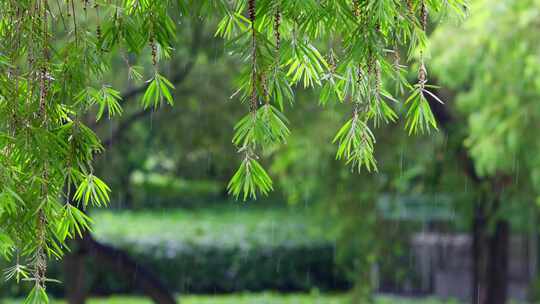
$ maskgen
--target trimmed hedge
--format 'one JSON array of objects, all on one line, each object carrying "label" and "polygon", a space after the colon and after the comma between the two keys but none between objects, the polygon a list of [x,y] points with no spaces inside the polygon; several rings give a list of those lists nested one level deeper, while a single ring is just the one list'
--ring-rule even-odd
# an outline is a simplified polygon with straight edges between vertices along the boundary
[{"label": "trimmed hedge", "polygon": [[[128,250],[136,259],[152,269],[165,283],[170,289],[184,293],[202,293],[273,290],[286,291],[308,291],[312,289],[332,290],[349,288],[349,284],[342,273],[338,272],[334,266],[334,249],[332,245],[327,243],[316,243],[309,245],[304,244],[299,246],[278,244],[274,246],[263,246],[251,248],[207,246],[180,244],[168,244],[164,243],[151,246],[139,247],[133,244],[115,244]],[[130,291],[130,282],[123,282],[117,277],[94,265],[95,272],[92,284],[92,289],[103,294],[125,292]]]},{"label": "trimmed hedge", "polygon": [[[328,234],[330,227],[324,227],[304,210],[264,209],[226,202],[222,207],[193,210],[176,209],[157,212],[101,212],[95,215],[97,237],[103,241],[125,249],[140,261],[149,266],[163,279],[169,288],[186,293],[203,293],[245,291],[257,291],[269,289],[284,291],[306,291],[314,288],[325,289],[347,288],[348,284],[343,273],[337,272],[334,259],[335,251],[332,238]],[[128,284],[121,284],[103,270],[95,276],[94,289],[107,293],[109,289],[120,291],[129,289]]]},{"label": "trimmed hedge", "polygon": [[[343,272],[338,271],[334,259],[335,254],[334,241],[323,233],[330,229],[320,225],[308,216],[285,210],[273,210],[250,209],[246,206],[228,205],[233,208],[194,210],[166,210],[162,212],[100,212],[92,215],[96,222],[95,232],[99,240],[128,251],[135,259],[158,275],[171,290],[186,293],[203,293],[274,290],[281,291],[308,291],[313,289],[330,290],[343,289],[351,287]],[[89,289],[98,294],[125,293],[134,292],[132,284],[97,264],[89,261],[87,277]],[[20,287],[0,282],[0,294],[20,295]],[[50,266],[49,277],[63,279],[60,265],[55,264]],[[50,284],[47,289],[57,296],[62,296],[62,285]]]}]

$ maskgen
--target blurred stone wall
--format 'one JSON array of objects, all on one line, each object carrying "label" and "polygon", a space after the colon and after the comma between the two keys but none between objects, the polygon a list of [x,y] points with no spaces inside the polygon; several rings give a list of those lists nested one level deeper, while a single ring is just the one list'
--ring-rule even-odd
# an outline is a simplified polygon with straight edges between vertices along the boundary
[{"label": "blurred stone wall", "polygon": [[[469,235],[463,234],[417,233],[412,238],[412,249],[415,260],[416,270],[421,278],[421,292],[435,295],[442,298],[455,298],[465,300],[469,300],[472,292],[472,255],[471,250],[472,240]],[[516,300],[526,300],[531,274],[530,265],[531,255],[534,250],[530,250],[526,237],[513,235],[510,241],[509,281],[510,279],[509,292],[510,297]]]}]

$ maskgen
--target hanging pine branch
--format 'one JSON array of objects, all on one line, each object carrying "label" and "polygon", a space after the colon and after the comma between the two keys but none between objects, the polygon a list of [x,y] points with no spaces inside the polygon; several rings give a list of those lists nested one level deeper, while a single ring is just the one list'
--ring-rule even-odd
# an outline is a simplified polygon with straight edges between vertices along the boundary
[{"label": "hanging pine branch", "polygon": [[[149,79],[141,103],[144,108],[154,108],[173,103],[173,85],[160,70],[161,62],[173,52],[176,28],[170,12],[179,11],[185,19],[187,14],[218,20],[215,34],[226,40],[231,52],[244,62],[245,70],[239,77],[238,97],[248,105],[249,112],[235,127],[233,142],[242,157],[240,167],[228,185],[229,193],[244,200],[269,193],[273,187],[272,180],[263,167],[262,157],[272,146],[285,144],[290,132],[284,112],[294,102],[294,89],[300,86],[321,91],[320,100],[321,105],[333,102],[352,104],[352,114],[334,138],[337,148],[336,156],[357,169],[376,170],[374,128],[397,120],[401,107],[388,88],[395,82],[405,84],[400,62],[409,63],[420,53],[418,83],[405,85],[414,91],[406,101],[406,128],[411,133],[421,133],[437,127],[425,96],[431,95],[424,55],[428,14],[434,16],[447,7],[459,13],[465,0],[337,0],[315,1],[280,0],[248,0],[154,1],[126,0],[96,1],[93,6],[87,1],[66,0],[50,5],[47,0],[0,0],[0,204],[0,254],[17,262],[5,274],[11,279],[30,278],[37,284],[28,297],[30,303],[46,303],[46,261],[50,256],[61,257],[67,241],[90,227],[91,220],[80,210],[90,206],[107,206],[110,189],[93,171],[92,164],[95,154],[104,151],[99,138],[82,120],[83,116],[94,115],[95,119],[113,118],[122,113],[120,93],[103,80],[113,58],[125,59],[131,80]],[[153,67],[147,72],[131,65],[127,57],[148,56]],[[398,48],[408,49],[407,55],[399,56]]]},{"label": "hanging pine branch", "polygon": [[[420,65],[418,71],[418,82],[414,86],[412,93],[405,102],[409,107],[406,115],[407,119],[406,124],[409,134],[429,132],[430,128],[437,129],[437,124],[426,96],[429,95],[439,102],[444,103],[427,88],[433,87],[427,84],[427,72],[424,54],[425,50],[425,46],[421,45],[419,50],[420,54]],[[420,20],[421,30],[424,36],[427,30],[428,16],[428,8],[424,0],[420,0]]]}]

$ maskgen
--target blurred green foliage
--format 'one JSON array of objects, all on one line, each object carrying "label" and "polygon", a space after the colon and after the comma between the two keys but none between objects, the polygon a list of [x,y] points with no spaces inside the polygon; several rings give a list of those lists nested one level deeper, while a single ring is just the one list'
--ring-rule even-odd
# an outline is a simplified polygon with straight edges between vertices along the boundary
[{"label": "blurred green foliage", "polygon": [[171,175],[155,173],[149,173],[145,174],[139,171],[135,171],[132,175],[130,181],[130,186],[132,189],[132,200],[129,205],[133,208],[157,208],[186,207],[195,207],[205,203],[216,202],[222,196],[224,196],[224,190],[223,186],[220,182],[213,180],[187,180]]},{"label": "blurred green foliage", "polygon": [[[540,51],[540,32],[537,28],[537,22],[540,15],[540,2],[536,0],[479,0],[471,2],[470,14],[463,23],[441,25],[432,33],[432,65],[437,79],[447,95],[452,96],[452,102],[447,105],[457,120],[451,131],[455,134],[449,141],[450,147],[457,138],[473,160],[474,171],[485,181],[480,187],[466,187],[467,192],[481,194],[491,199],[500,191],[502,205],[493,213],[495,219],[509,220],[513,232],[538,233],[537,225],[540,184],[540,143],[537,130],[540,122],[540,60],[538,55]],[[496,179],[500,180],[499,185],[491,186],[486,184]]]},{"label": "blurred green foliage", "polygon": [[540,120],[540,60],[538,56],[540,33],[536,28],[540,11],[539,0],[509,0],[501,1],[480,0],[472,2],[470,15],[463,24],[458,26],[449,24],[439,27],[432,36],[433,52],[433,65],[441,85],[455,91],[456,96],[454,105],[457,114],[465,119],[466,138],[464,143],[474,160],[476,171],[483,176],[507,174],[512,177],[512,183],[507,186],[507,193],[516,199],[521,194],[530,195],[532,188],[536,191],[540,190],[540,157],[537,127]]}]

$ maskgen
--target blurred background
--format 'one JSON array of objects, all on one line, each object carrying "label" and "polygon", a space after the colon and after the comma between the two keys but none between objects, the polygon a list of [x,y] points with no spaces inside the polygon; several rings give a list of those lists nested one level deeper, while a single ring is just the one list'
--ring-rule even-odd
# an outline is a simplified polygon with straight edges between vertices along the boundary
[{"label": "blurred background", "polygon": [[[318,102],[319,91],[296,89],[295,104],[287,109],[292,135],[287,145],[268,151],[263,159],[275,181],[275,192],[255,201],[236,201],[226,194],[227,183],[240,161],[231,141],[234,125],[246,108],[232,97],[241,61],[228,55],[221,40],[214,37],[215,25],[195,20],[178,25],[178,41],[173,56],[164,69],[175,86],[175,106],[145,111],[139,102],[145,86],[128,80],[128,67],[123,60],[116,61],[107,81],[123,91],[123,117],[91,124],[101,137],[107,150],[98,157],[96,171],[113,189],[111,208],[89,211],[94,219],[93,232],[72,243],[72,250],[63,261],[52,261],[50,277],[59,278],[62,284],[49,283],[48,290],[55,298],[72,304],[91,303],[170,303],[173,297],[183,303],[403,303],[407,304],[476,303],[540,303],[540,283],[538,275],[538,196],[540,173],[540,144],[537,133],[540,121],[540,1],[531,0],[473,0],[465,22],[439,16],[444,21],[431,23],[429,81],[441,87],[435,91],[446,103],[430,102],[440,130],[424,136],[409,136],[401,122],[376,129],[378,173],[355,173],[336,159],[332,138],[351,110],[337,102],[322,108]],[[29,286],[1,282],[0,303],[17,303]],[[139,66],[150,66],[149,55],[129,59]],[[410,78],[414,80],[418,66],[409,62]]]}]

